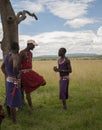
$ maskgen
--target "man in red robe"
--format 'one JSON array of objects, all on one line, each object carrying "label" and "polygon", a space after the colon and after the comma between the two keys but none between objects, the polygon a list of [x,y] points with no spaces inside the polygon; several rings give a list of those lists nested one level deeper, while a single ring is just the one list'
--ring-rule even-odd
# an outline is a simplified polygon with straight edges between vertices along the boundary
[{"label": "man in red robe", "polygon": [[23,50],[20,52],[21,62],[21,82],[26,94],[26,98],[30,107],[32,108],[32,102],[30,93],[39,87],[45,85],[46,83],[46,82],[42,76],[37,73],[33,70],[32,69],[32,54],[31,50],[33,50],[37,44],[34,40],[28,40],[27,43],[27,47]]}]

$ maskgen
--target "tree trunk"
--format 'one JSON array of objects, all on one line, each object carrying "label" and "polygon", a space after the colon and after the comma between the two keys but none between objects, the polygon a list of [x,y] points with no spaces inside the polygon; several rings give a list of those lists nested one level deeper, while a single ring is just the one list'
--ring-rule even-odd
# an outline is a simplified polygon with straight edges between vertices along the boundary
[{"label": "tree trunk", "polygon": [[34,13],[30,13],[29,11],[24,10],[17,13],[17,15],[15,15],[15,13],[10,2],[10,0],[0,0],[0,11],[1,19],[3,30],[3,38],[1,42],[0,41],[1,45],[1,48],[3,52],[3,57],[8,53],[9,53],[11,49],[10,45],[11,47],[12,42],[17,42],[19,41],[18,34],[18,24],[26,18],[26,14],[27,14],[33,17],[37,20],[39,19],[37,17]]},{"label": "tree trunk", "polygon": [[13,9],[9,0],[0,0],[0,11],[2,24],[3,30],[3,38],[1,44],[1,48],[3,52],[3,56],[7,54],[10,50],[10,45],[12,42],[13,41],[18,42],[18,24],[17,17],[16,17]]}]

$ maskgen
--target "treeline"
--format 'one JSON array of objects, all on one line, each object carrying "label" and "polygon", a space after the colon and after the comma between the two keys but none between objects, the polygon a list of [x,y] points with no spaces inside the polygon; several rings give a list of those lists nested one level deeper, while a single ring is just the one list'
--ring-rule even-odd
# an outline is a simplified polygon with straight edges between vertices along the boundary
[{"label": "treeline", "polygon": [[[76,60],[80,59],[84,60],[82,59],[87,60],[91,60],[89,59],[98,60],[102,60],[102,55],[90,56],[68,56],[67,54],[67,58],[68,57],[71,59],[76,59]],[[57,60],[58,58],[58,56],[41,56],[37,57],[33,57],[33,60]]]}]

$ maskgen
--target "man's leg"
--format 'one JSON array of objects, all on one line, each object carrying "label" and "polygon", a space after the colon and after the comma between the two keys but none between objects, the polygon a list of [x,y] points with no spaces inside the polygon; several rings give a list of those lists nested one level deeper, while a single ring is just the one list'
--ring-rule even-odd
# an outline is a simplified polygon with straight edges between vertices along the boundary
[{"label": "man's leg", "polygon": [[67,109],[66,100],[62,100],[63,108],[66,109]]},{"label": "man's leg", "polygon": [[[2,122],[2,121],[4,118],[4,112],[1,104],[0,106],[0,127]],[[0,128],[0,130],[1,130],[1,129]]]},{"label": "man's leg", "polygon": [[9,106],[6,106],[6,110],[7,110],[8,117],[11,117],[11,111]]},{"label": "man's leg", "polygon": [[25,104],[24,95],[24,89],[22,83],[21,86],[21,92],[23,105]]},{"label": "man's leg", "polygon": [[28,102],[28,104],[32,109],[32,104],[31,97],[30,93],[26,93],[26,98]]},{"label": "man's leg", "polygon": [[12,120],[15,125],[16,123],[16,108],[10,108],[11,110]]}]

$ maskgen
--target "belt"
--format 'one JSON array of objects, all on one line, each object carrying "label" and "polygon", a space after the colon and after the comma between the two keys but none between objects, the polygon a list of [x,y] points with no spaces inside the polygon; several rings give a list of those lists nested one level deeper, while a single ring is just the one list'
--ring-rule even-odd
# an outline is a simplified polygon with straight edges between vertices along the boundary
[{"label": "belt", "polygon": [[26,73],[32,70],[33,69],[22,69],[21,71],[22,73]]},{"label": "belt", "polygon": [[11,82],[13,83],[17,81],[17,80],[20,81],[20,79],[17,79],[13,77],[8,76],[6,79],[6,81]]},{"label": "belt", "polygon": [[60,79],[64,80],[69,79],[69,76],[61,76]]}]

